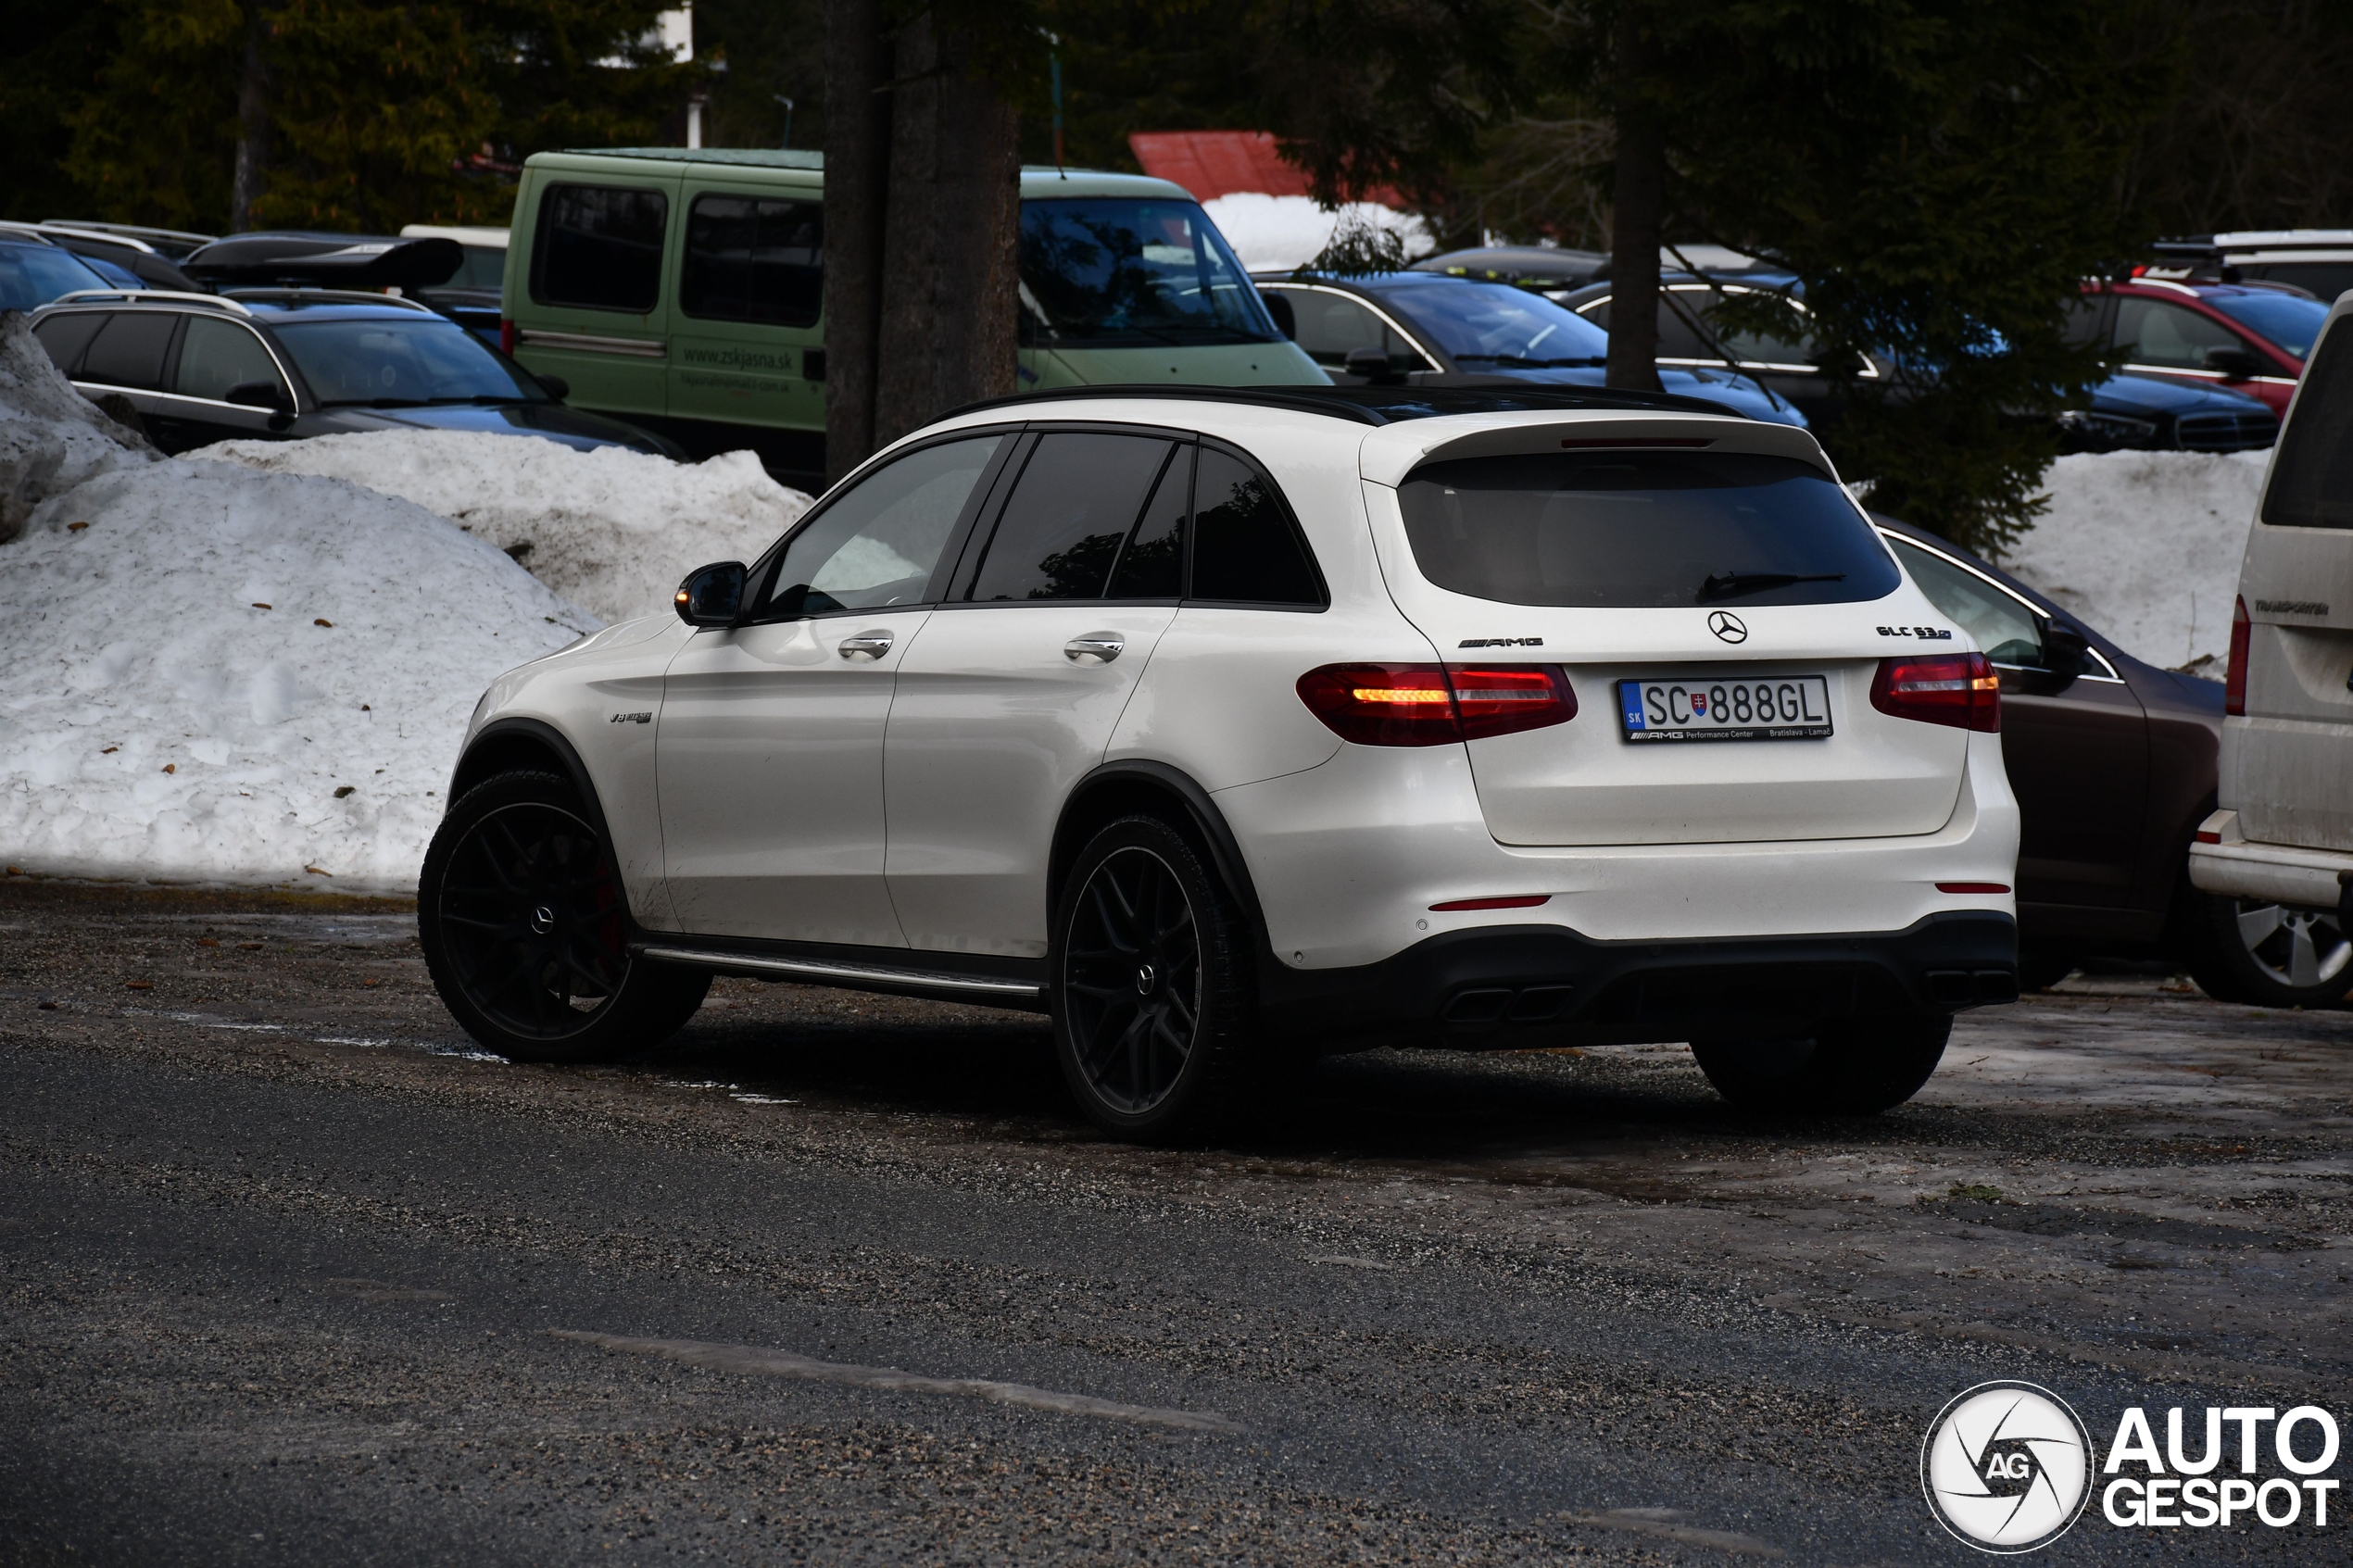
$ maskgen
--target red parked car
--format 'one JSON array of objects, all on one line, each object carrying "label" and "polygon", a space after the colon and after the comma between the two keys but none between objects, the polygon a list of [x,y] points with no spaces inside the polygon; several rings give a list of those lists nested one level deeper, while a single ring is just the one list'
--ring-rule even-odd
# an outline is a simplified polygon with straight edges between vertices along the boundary
[{"label": "red parked car", "polygon": [[2086,286],[2074,331],[2078,340],[2112,345],[2128,356],[2121,369],[2130,374],[2205,386],[2218,385],[2258,398],[2282,419],[2329,307],[2296,288],[2278,283],[2183,282],[2144,275]]}]

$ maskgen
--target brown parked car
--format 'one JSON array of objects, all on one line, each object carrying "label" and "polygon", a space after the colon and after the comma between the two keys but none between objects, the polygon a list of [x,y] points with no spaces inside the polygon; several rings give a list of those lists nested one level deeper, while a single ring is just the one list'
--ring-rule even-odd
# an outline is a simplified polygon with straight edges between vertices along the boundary
[{"label": "brown parked car", "polygon": [[2138,660],[2013,576],[1942,539],[1888,517],[1876,516],[1879,528],[1924,594],[1976,638],[2001,673],[2003,752],[2023,820],[2017,881],[2022,983],[2031,989],[2055,983],[2087,957],[2168,958],[2183,964],[2205,990],[2221,999],[2292,1006],[2336,999],[2305,995],[2288,977],[2288,955],[2270,951],[2273,927],[2192,887],[2185,875],[2188,845],[2198,823],[2214,809],[2224,691],[2221,683],[2161,669]]}]

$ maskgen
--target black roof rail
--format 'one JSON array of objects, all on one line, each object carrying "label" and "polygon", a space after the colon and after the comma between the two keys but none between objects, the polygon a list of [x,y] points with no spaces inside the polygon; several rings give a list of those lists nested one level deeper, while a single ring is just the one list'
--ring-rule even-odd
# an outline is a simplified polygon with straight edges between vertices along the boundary
[{"label": "black roof rail", "polygon": [[1378,427],[1413,419],[1478,413],[1604,410],[1695,413],[1745,419],[1739,411],[1700,397],[1622,389],[1541,387],[1503,377],[1466,377],[1454,384],[1386,387],[1375,386],[1106,384],[1051,389],[975,402],[949,411],[938,418],[1042,403],[1114,399],[1177,399],[1287,408]]}]

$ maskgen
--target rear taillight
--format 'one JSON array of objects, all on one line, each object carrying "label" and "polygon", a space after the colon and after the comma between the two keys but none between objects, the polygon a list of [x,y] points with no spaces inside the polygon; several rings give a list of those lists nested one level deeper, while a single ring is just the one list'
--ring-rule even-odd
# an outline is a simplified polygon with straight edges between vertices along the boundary
[{"label": "rear taillight", "polygon": [[1982,653],[1900,657],[1881,659],[1869,694],[1873,708],[1891,716],[1989,733],[1999,731],[1999,685],[1996,672]]},{"label": "rear taillight", "polygon": [[1301,677],[1296,686],[1303,704],[1341,738],[1362,745],[1421,746],[1506,734],[1567,721],[1577,712],[1573,693],[1556,665],[1445,666],[1431,664],[1352,664],[1322,667]]},{"label": "rear taillight", "polygon": [[2251,635],[2251,625],[2243,596],[2235,599],[2230,637],[2225,683],[2225,710],[2227,715],[2245,716],[2247,671]]},{"label": "rear taillight", "polygon": [[517,329],[511,318],[501,318],[499,329],[499,346],[502,353],[512,356],[517,345]]}]

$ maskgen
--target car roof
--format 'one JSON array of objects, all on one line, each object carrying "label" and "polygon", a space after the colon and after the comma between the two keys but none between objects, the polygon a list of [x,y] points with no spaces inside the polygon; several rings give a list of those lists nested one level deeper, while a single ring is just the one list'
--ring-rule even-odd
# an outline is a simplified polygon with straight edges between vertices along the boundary
[{"label": "car roof", "polygon": [[[779,183],[810,186],[824,167],[822,152],[790,149],[639,147],[569,149],[532,155],[525,167],[584,172],[643,172],[646,165],[702,165],[764,173]],[[1182,185],[1141,174],[1048,165],[1027,165],[1020,169],[1021,195],[1025,200],[1114,197],[1164,199],[1193,203],[1195,199]]]},{"label": "car roof", "polygon": [[445,322],[447,319],[420,304],[388,296],[321,290],[272,289],[234,289],[215,295],[173,291],[120,289],[85,291],[42,307],[44,312],[82,310],[170,309],[184,312],[208,311],[243,317],[264,323],[300,318],[308,320],[427,320]]}]

